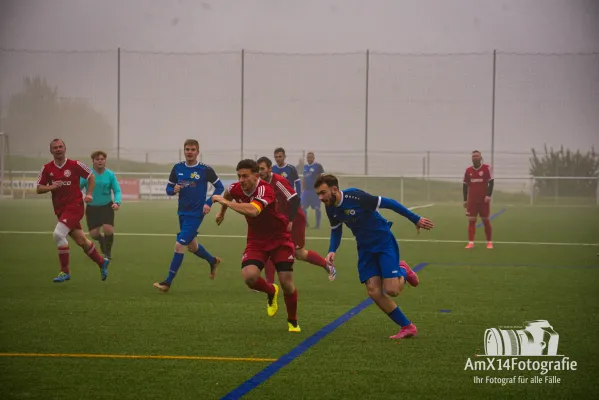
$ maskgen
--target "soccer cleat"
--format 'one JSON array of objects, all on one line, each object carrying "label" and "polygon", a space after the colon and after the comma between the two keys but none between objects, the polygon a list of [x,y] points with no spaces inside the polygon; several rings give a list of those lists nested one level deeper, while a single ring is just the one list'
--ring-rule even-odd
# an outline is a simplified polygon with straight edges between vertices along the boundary
[{"label": "soccer cleat", "polygon": [[269,317],[271,317],[275,316],[278,310],[278,300],[277,298],[279,293],[279,289],[278,285],[274,284],[273,284],[275,291],[274,295],[268,295],[267,304],[267,313]]},{"label": "soccer cleat", "polygon": [[171,284],[166,281],[165,281],[158,283],[154,283],[154,285],[153,286],[163,292],[168,292],[170,289]]},{"label": "soccer cleat", "polygon": [[406,270],[406,280],[410,285],[414,287],[418,286],[419,282],[419,280],[418,276],[409,266],[405,261],[400,261],[400,268]]},{"label": "soccer cleat", "polygon": [[395,335],[389,337],[389,339],[393,339],[395,340],[407,338],[416,336],[417,334],[417,330],[416,326],[412,323],[409,325],[407,325],[401,328],[399,332]]},{"label": "soccer cleat", "polygon": [[105,281],[108,275],[108,266],[110,262],[110,260],[106,258],[105,257],[103,265],[100,267],[101,275],[101,280],[104,281]]},{"label": "soccer cleat", "polygon": [[291,332],[301,332],[301,329],[297,321],[294,321],[288,320],[288,331]]},{"label": "soccer cleat", "polygon": [[222,259],[218,257],[214,257],[214,263],[212,264],[210,264],[210,279],[215,279],[216,272],[217,268],[222,261]]},{"label": "soccer cleat", "polygon": [[68,274],[64,272],[61,271],[58,275],[58,276],[53,279],[53,282],[57,283],[61,283],[70,280],[70,274]]},{"label": "soccer cleat", "polygon": [[493,249],[493,245],[492,242],[488,241],[490,242],[487,242],[487,249]]},{"label": "soccer cleat", "polygon": [[336,278],[337,273],[334,265],[330,263],[327,263],[325,270],[326,270],[328,274],[328,278],[330,281],[334,281]]},{"label": "soccer cleat", "polygon": [[474,246],[474,242],[469,242],[467,246],[464,248],[468,249],[472,249]]}]

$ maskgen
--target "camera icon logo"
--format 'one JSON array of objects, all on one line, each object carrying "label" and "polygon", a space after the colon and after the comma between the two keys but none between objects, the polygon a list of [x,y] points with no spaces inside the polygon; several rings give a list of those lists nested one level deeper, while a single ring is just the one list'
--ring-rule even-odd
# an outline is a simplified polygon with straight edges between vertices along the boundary
[{"label": "camera icon logo", "polygon": [[485,354],[488,356],[556,356],[558,349],[559,335],[552,327],[547,320],[536,320],[532,321],[525,321],[523,329],[508,329],[490,328],[485,330],[484,337]]}]

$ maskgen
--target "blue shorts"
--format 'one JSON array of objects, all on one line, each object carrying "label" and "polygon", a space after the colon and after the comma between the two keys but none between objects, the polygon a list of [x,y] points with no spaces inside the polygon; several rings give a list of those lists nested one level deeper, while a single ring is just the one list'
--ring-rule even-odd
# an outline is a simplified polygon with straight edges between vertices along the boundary
[{"label": "blue shorts", "polygon": [[311,207],[314,209],[320,209],[321,203],[319,199],[318,195],[315,190],[306,190],[302,192],[301,200],[301,204],[303,208],[307,208]]},{"label": "blue shorts", "polygon": [[178,242],[184,245],[189,245],[194,239],[197,236],[198,230],[203,220],[203,216],[199,217],[180,215],[179,220],[180,231],[177,236],[177,242]]},{"label": "blue shorts", "polygon": [[383,244],[378,246],[377,250],[363,249],[358,249],[358,270],[360,282],[364,283],[369,279],[376,276],[382,277],[383,279],[390,278],[398,278],[402,276],[406,279],[406,271],[399,266],[400,260],[400,254],[399,247],[395,239],[392,235],[387,245]]}]

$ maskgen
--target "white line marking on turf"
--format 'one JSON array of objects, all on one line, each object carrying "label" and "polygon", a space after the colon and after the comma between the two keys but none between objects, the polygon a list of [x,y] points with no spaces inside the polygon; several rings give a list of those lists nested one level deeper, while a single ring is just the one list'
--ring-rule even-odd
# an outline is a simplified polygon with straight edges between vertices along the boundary
[{"label": "white line marking on turf", "polygon": [[[534,245],[541,246],[545,245],[566,246],[599,246],[599,243],[569,243],[547,242],[527,242],[505,241],[493,241],[494,244],[517,245]],[[464,240],[422,239],[397,239],[398,242],[427,243],[464,243]],[[157,237],[175,237],[177,234],[167,233],[125,233],[119,232],[115,235],[122,236]],[[51,235],[52,231],[0,231],[0,234],[19,234],[42,235]],[[219,238],[242,239],[246,239],[246,235],[200,235],[197,237],[208,238]],[[307,240],[329,240],[329,237],[306,237]],[[356,239],[347,237],[341,239],[347,241],[353,241]],[[477,243],[487,243],[483,241],[474,242]]]}]

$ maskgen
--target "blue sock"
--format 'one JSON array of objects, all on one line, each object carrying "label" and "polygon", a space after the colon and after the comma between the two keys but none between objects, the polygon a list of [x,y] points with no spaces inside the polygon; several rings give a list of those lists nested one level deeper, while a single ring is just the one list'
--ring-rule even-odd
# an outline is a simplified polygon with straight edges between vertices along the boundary
[{"label": "blue sock", "polygon": [[174,279],[182,263],[184,257],[184,253],[177,253],[175,252],[172,260],[171,263],[168,276],[166,280],[169,284],[171,284],[173,279]]},{"label": "blue sock", "polygon": [[316,227],[318,227],[320,226],[321,216],[321,212],[320,208],[316,208],[315,210],[316,220]]},{"label": "blue sock", "polygon": [[388,315],[394,322],[402,327],[406,326],[411,324],[411,323],[408,319],[403,313],[398,306],[392,312],[388,313]]},{"label": "blue sock", "polygon": [[198,242],[198,248],[196,252],[194,254],[199,257],[207,261],[211,264],[215,263],[215,258],[200,244]]}]

